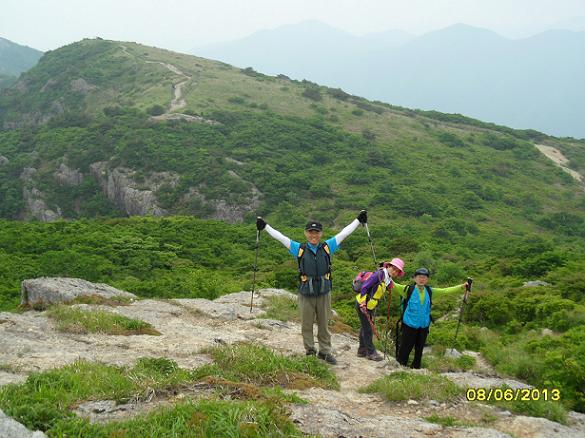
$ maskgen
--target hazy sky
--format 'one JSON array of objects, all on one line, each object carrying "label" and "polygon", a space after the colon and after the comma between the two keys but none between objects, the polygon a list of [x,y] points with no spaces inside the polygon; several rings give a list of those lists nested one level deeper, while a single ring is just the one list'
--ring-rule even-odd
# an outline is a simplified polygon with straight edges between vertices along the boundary
[{"label": "hazy sky", "polygon": [[85,38],[98,36],[108,39],[133,41],[179,51],[188,51],[198,46],[242,37],[261,29],[266,29],[307,20],[318,20],[338,28],[357,34],[393,29],[400,29],[419,34],[460,22],[494,30],[506,36],[515,37],[525,36],[553,27],[556,23],[578,17],[585,17],[585,0],[294,0],[212,0],[208,1],[188,0],[91,0],[1,0],[0,5],[0,37],[45,51]]}]

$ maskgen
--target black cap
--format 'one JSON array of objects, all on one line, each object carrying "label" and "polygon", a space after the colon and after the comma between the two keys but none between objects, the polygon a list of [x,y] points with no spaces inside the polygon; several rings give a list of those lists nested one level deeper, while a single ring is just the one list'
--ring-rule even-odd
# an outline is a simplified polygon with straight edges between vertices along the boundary
[{"label": "black cap", "polygon": [[314,221],[309,221],[305,227],[305,230],[309,231],[310,230],[322,231],[323,228],[321,223]]},{"label": "black cap", "polygon": [[423,275],[429,277],[430,277],[430,273],[428,269],[423,267],[421,267],[416,270],[414,274],[415,278],[418,275]]}]

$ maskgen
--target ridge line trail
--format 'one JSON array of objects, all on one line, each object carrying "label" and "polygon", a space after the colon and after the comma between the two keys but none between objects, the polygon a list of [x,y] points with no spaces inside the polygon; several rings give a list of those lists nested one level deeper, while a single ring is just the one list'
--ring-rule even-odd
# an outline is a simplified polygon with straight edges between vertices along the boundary
[{"label": "ridge line trail", "polygon": [[583,190],[585,190],[585,177],[578,172],[568,167],[569,161],[560,150],[554,147],[541,144],[535,144],[535,147],[546,157],[552,161],[564,171],[573,177],[574,180],[581,184]]},{"label": "ridge line trail", "polygon": [[183,97],[183,86],[192,80],[192,76],[187,75],[174,65],[160,61],[152,61],[144,59],[136,55],[131,54],[124,45],[121,45],[122,51],[129,56],[133,57],[142,61],[145,63],[154,64],[160,64],[176,75],[184,77],[185,79],[172,85],[173,91],[173,98],[168,109],[165,111],[164,115],[169,115],[186,106],[186,102]]}]

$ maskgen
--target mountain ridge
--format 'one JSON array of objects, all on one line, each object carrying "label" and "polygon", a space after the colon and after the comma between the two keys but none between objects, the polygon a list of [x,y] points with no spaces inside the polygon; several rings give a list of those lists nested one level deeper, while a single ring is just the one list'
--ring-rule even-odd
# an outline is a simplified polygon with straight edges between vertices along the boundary
[{"label": "mountain ridge", "polygon": [[[245,67],[249,66],[269,74],[286,74],[296,79],[306,79],[347,90],[353,94],[409,107],[467,114],[481,119],[522,128],[531,128],[557,135],[585,137],[579,121],[585,113],[585,108],[578,103],[583,101],[583,88],[579,82],[585,68],[585,38],[581,32],[561,31],[550,31],[519,39],[506,38],[488,30],[462,24],[458,24],[410,39],[394,47],[379,48],[371,52],[354,44],[345,44],[349,49],[328,50],[315,40],[305,58],[301,46],[288,50],[289,45],[294,45],[295,38],[281,35],[277,28],[261,41],[236,40],[222,50],[200,51],[204,55]],[[278,41],[287,42],[276,55],[265,55],[263,40],[273,45]],[[467,80],[468,87],[461,87],[460,70],[468,71]],[[314,57],[312,52],[323,54],[319,60]],[[443,76],[434,74],[438,70],[446,71]]]}]

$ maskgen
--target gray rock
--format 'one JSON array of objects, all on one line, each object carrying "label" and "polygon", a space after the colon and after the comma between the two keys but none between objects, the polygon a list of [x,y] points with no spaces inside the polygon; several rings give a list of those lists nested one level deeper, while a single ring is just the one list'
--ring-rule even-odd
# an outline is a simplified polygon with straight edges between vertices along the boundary
[{"label": "gray rock", "polygon": [[550,286],[551,284],[544,281],[537,280],[535,281],[529,281],[524,283],[522,287],[543,287]]},{"label": "gray rock", "polygon": [[8,158],[7,158],[2,155],[0,155],[0,166],[1,166],[8,163],[9,162]]},{"label": "gray rock", "polygon": [[291,406],[293,422],[306,434],[330,437],[399,437],[403,438],[435,436],[439,437],[476,438],[498,438],[509,437],[509,435],[492,429],[480,428],[450,428],[446,431],[442,426],[416,419],[395,417],[388,415],[378,415],[374,417],[364,417],[360,415],[342,411],[333,407],[327,408],[311,404],[309,405],[295,405]]},{"label": "gray rock", "polygon": [[541,335],[544,336],[551,336],[555,333],[553,331],[547,328],[543,328],[541,331]]},{"label": "gray rock", "polygon": [[13,419],[4,414],[4,412],[0,409],[0,437],[5,438],[46,438],[46,435],[40,431],[32,432],[24,426]]},{"label": "gray rock", "polygon": [[98,89],[95,85],[89,84],[86,80],[82,78],[77,78],[79,79],[72,80],[70,83],[70,87],[72,91],[81,93],[82,94],[86,94],[91,91]]},{"label": "gray rock", "polygon": [[584,438],[585,432],[568,427],[544,418],[521,416],[514,416],[506,419],[506,431],[516,436],[522,437],[541,438],[559,437]]},{"label": "gray rock", "polygon": [[[196,199],[204,205],[210,206],[213,210],[210,218],[232,223],[242,223],[246,213],[255,212],[260,204],[260,200],[263,195],[253,184],[251,187],[251,197],[245,202],[237,203],[233,203],[223,199],[208,199],[202,194],[198,188],[191,187],[181,200],[183,202],[188,202],[191,200]],[[232,170],[230,175],[237,175]],[[237,179],[242,179],[238,175]]]},{"label": "gray rock", "polygon": [[65,163],[61,163],[58,170],[54,174],[55,179],[62,185],[73,186],[78,186],[83,180],[83,174],[77,169],[72,169],[68,167]]},{"label": "gray rock", "polygon": [[90,172],[95,176],[107,197],[128,214],[142,216],[148,215],[159,216],[164,216],[169,213],[159,206],[154,192],[165,183],[173,186],[178,183],[179,175],[168,172],[164,172],[151,175],[143,184],[138,184],[134,179],[135,172],[129,169],[119,167],[112,169],[108,168],[107,162],[97,162],[90,165]]},{"label": "gray rock", "polygon": [[49,208],[44,199],[44,193],[39,190],[35,187],[34,176],[38,170],[34,168],[24,168],[19,178],[23,181],[23,196],[26,208],[26,216],[31,217],[43,222],[51,222],[59,219],[63,216],[59,207],[56,208],[56,211]]},{"label": "gray rock", "polygon": [[21,287],[21,304],[31,306],[40,304],[45,305],[73,301],[75,298],[85,296],[99,296],[105,298],[110,298],[119,297],[127,299],[136,299],[135,295],[112,287],[106,284],[100,284],[92,283],[82,279],[70,278],[52,278],[45,277],[41,278],[24,280]]},{"label": "gray rock", "polygon": [[532,386],[522,382],[511,379],[498,378],[494,377],[487,377],[476,373],[466,372],[446,372],[448,373],[440,373],[451,380],[460,387],[467,388],[495,388],[500,387],[505,384],[513,389],[532,388]]},{"label": "gray rock", "polygon": [[458,358],[462,356],[462,353],[459,352],[455,349],[454,348],[446,350],[445,355],[445,356],[449,357]]}]

